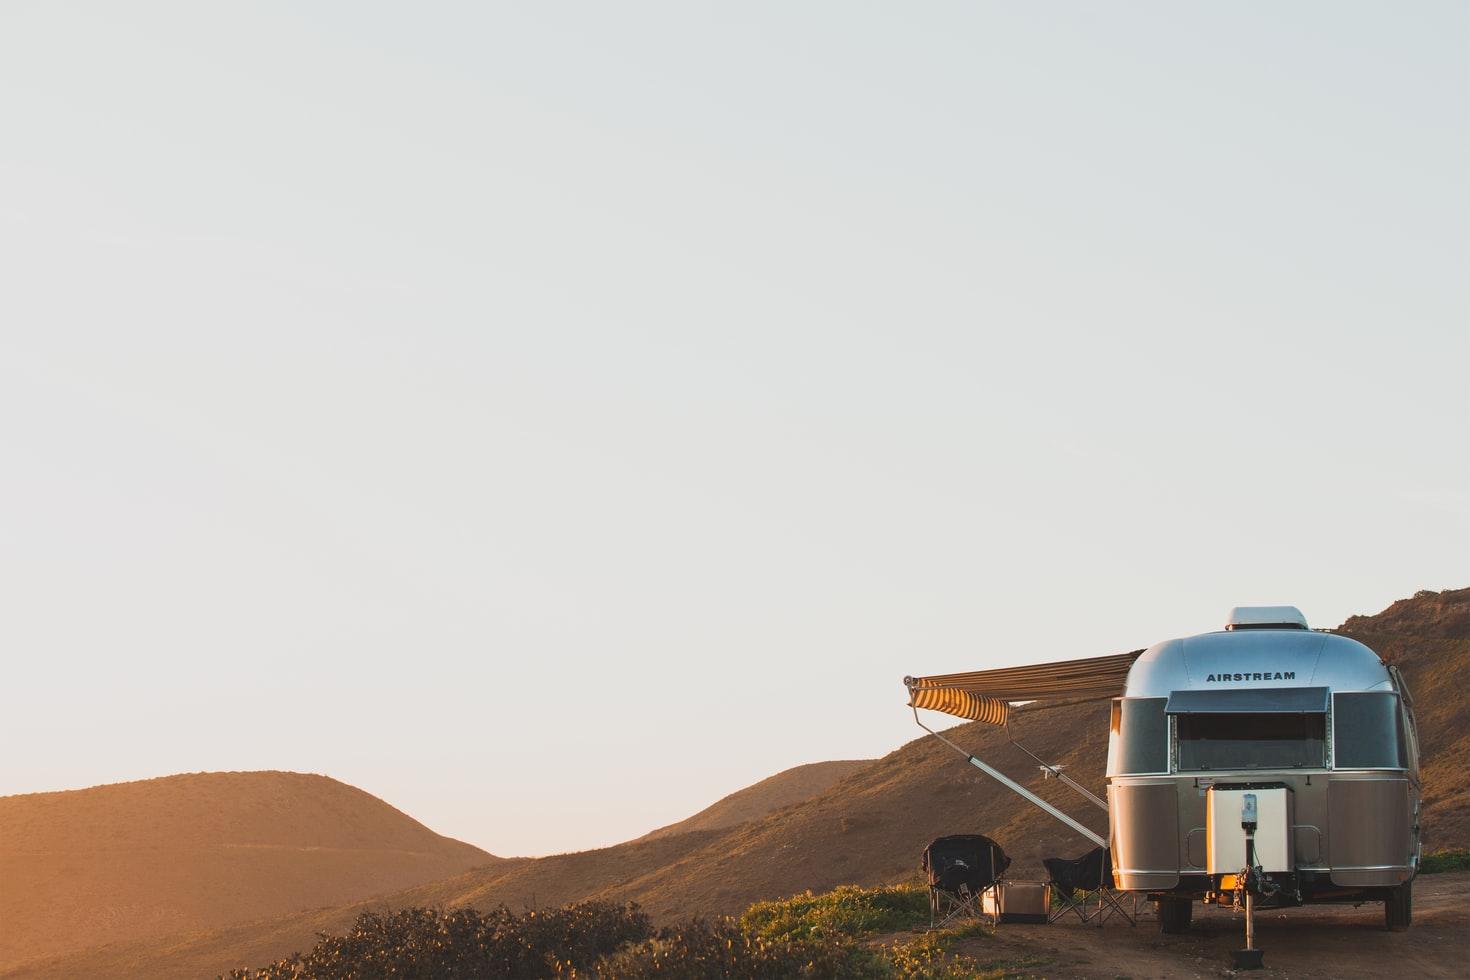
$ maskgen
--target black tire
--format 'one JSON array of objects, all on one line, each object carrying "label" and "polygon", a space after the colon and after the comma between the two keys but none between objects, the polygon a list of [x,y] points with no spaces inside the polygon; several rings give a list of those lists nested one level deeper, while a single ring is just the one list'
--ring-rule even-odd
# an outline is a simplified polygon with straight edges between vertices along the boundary
[{"label": "black tire", "polygon": [[1385,925],[1389,931],[1400,932],[1407,930],[1412,922],[1412,880],[1389,891],[1384,907],[1385,911]]},{"label": "black tire", "polygon": [[1180,934],[1188,931],[1192,919],[1193,903],[1188,899],[1158,899],[1155,904],[1161,932],[1167,934]]}]

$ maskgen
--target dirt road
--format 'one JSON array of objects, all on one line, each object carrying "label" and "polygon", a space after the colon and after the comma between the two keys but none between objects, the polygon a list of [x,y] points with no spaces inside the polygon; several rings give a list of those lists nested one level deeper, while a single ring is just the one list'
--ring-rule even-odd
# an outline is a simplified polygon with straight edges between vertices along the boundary
[{"label": "dirt road", "polygon": [[[1257,917],[1257,945],[1265,951],[1266,969],[1241,975],[1264,978],[1309,977],[1389,977],[1395,980],[1424,977],[1470,977],[1470,910],[1465,902],[1470,873],[1423,876],[1415,882],[1414,925],[1405,933],[1390,933],[1384,928],[1382,904],[1319,906],[1263,913]],[[1168,936],[1161,934],[1148,906],[1136,928],[1114,917],[1101,929],[1072,920],[1044,926],[1006,924],[995,928],[994,935],[964,940],[957,949],[984,964],[1024,975],[1075,978],[1155,978],[1231,976],[1230,951],[1243,946],[1243,920],[1227,910],[1210,910],[1197,905],[1189,934]]]}]

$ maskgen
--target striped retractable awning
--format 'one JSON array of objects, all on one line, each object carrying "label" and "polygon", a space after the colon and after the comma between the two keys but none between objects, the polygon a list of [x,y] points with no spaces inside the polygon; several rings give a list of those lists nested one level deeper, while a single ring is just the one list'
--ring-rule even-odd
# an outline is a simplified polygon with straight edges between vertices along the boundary
[{"label": "striped retractable awning", "polygon": [[1125,682],[1129,668],[1143,651],[1136,651],[1110,656],[962,673],[904,678],[912,707],[939,711],[963,718],[998,725],[1006,724],[1011,702],[1062,699],[1082,700],[1118,696]]}]

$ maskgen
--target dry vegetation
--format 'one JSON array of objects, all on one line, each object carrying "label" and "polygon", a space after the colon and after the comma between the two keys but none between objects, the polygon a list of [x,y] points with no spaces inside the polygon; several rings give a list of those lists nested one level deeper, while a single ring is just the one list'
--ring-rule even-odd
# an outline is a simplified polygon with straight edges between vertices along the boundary
[{"label": "dry vegetation", "polygon": [[1363,642],[1400,667],[1413,694],[1421,737],[1425,841],[1426,849],[1470,848],[1470,783],[1464,778],[1470,759],[1470,619],[1470,588],[1437,592],[1421,592],[1412,598],[1399,601],[1375,616],[1352,616],[1339,631]]},{"label": "dry vegetation", "polygon": [[807,894],[788,900],[756,903],[740,918],[695,919],[656,929],[638,907],[592,902],[517,914],[502,906],[484,914],[465,908],[446,910],[414,908],[387,914],[363,913],[344,935],[323,937],[307,954],[297,954],[261,968],[234,971],[228,980],[407,980],[547,980],[589,978],[608,980],[941,980],[978,975],[973,960],[950,951],[957,938],[982,932],[977,926],[886,942],[863,941],[878,933],[913,929],[927,920],[927,892],[920,888],[861,889],[848,886],[824,895]]}]

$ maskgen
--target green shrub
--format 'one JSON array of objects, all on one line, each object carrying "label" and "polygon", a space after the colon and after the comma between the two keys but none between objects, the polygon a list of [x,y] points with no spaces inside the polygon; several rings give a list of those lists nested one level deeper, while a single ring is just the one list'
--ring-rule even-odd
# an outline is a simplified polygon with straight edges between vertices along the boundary
[{"label": "green shrub", "polygon": [[323,936],[311,951],[256,970],[237,970],[228,975],[233,980],[467,980],[525,980],[571,976],[627,943],[641,941],[653,934],[647,916],[631,905],[625,907],[603,902],[586,902],[560,908],[515,914],[502,906],[485,915],[471,908],[439,909],[411,908],[388,914],[363,913],[345,936]]},{"label": "green shrub", "polygon": [[754,936],[766,939],[810,939],[837,935],[854,936],[912,928],[929,920],[929,898],[927,888],[909,885],[869,889],[848,885],[820,895],[809,892],[788,899],[758,902],[750,906],[740,918],[740,927]]},{"label": "green shrub", "polygon": [[1426,874],[1470,870],[1470,850],[1464,849],[1449,849],[1423,855],[1420,867],[1420,872]]}]

